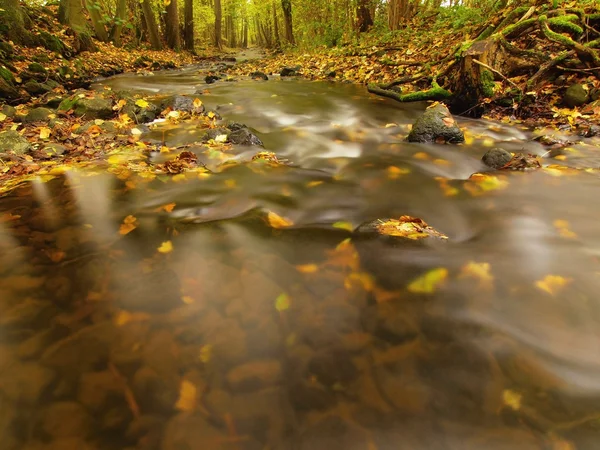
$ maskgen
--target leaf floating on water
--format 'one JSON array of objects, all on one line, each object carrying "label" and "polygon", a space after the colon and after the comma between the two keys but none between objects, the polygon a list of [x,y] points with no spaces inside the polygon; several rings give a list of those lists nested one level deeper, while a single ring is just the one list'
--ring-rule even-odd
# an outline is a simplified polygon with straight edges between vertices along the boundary
[{"label": "leaf floating on water", "polygon": [[165,254],[167,254],[173,251],[173,246],[171,241],[166,241],[161,244],[162,245],[158,248],[158,252]]},{"label": "leaf floating on water", "polygon": [[122,235],[126,235],[132,231],[137,228],[138,224],[137,222],[137,218],[131,215],[130,215],[125,218],[123,222],[120,226],[119,233]]},{"label": "leaf floating on water", "polygon": [[203,103],[199,98],[195,98],[193,101],[193,107],[196,109],[198,109],[202,107]]},{"label": "leaf floating on water", "polygon": [[197,399],[197,390],[194,384],[187,380],[182,380],[180,387],[179,397],[175,405],[175,408],[181,411],[185,411],[187,412],[195,410]]},{"label": "leaf floating on water", "polygon": [[480,288],[489,288],[493,287],[493,283],[494,279],[490,272],[491,268],[490,264],[485,262],[479,263],[474,261],[470,261],[465,265],[463,266],[460,273],[459,278],[471,278],[479,280]]},{"label": "leaf floating on water", "polygon": [[448,239],[448,237],[442,233],[429,226],[426,222],[421,219],[405,215],[397,219],[388,219],[380,221],[375,226],[379,234],[398,237],[403,237],[408,239],[415,240],[431,237],[436,237],[442,239]]},{"label": "leaf floating on water", "polygon": [[570,230],[570,225],[568,221],[559,219],[553,222],[554,227],[555,227],[561,236],[566,238],[573,239],[577,238],[577,234]]},{"label": "leaf floating on water", "polygon": [[317,272],[319,268],[317,264],[306,264],[304,265],[297,265],[296,268],[299,272],[306,274],[313,273]]},{"label": "leaf floating on water", "polygon": [[338,221],[340,222],[335,222],[332,226],[335,228],[341,229],[352,232],[354,228],[352,224],[348,222]]},{"label": "leaf floating on water", "polygon": [[360,260],[358,252],[352,242],[351,238],[347,238],[338,244],[335,249],[328,251],[328,256],[327,265],[338,268],[345,268],[354,271],[358,271],[360,266]]},{"label": "leaf floating on water", "polygon": [[503,404],[516,411],[518,411],[521,407],[522,395],[514,391],[510,390],[504,390],[502,395],[503,399]]},{"label": "leaf floating on water", "polygon": [[392,180],[396,179],[403,175],[409,174],[411,172],[410,169],[406,168],[400,168],[396,166],[389,166],[386,171],[387,173],[387,177]]},{"label": "leaf floating on water", "polygon": [[448,276],[448,270],[445,268],[438,268],[431,270],[420,277],[416,279],[407,286],[408,292],[419,294],[429,294],[433,293],[444,283]]},{"label": "leaf floating on water", "polygon": [[290,308],[291,304],[291,300],[289,296],[285,293],[281,293],[277,298],[275,302],[275,309],[280,312],[282,312]]},{"label": "leaf floating on water", "polygon": [[287,228],[293,226],[294,224],[292,221],[286,218],[282,217],[277,214],[273,212],[268,212],[267,216],[267,220],[269,224],[272,228],[278,229]]},{"label": "leaf floating on water", "polygon": [[535,286],[539,289],[551,295],[556,295],[573,280],[571,278],[567,278],[557,275],[547,275],[544,279],[536,281]]},{"label": "leaf floating on water", "polygon": [[160,207],[166,212],[172,212],[176,205],[176,203],[170,203]]},{"label": "leaf floating on water", "polygon": [[505,178],[501,178],[495,175],[476,173],[471,175],[467,183],[466,182],[464,188],[474,196],[481,195],[486,192],[503,189],[507,187],[508,183]]}]

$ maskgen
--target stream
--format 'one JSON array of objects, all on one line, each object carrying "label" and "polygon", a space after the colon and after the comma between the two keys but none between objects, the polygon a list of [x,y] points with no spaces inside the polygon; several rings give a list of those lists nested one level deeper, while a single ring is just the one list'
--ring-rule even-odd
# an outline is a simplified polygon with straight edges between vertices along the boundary
[{"label": "stream", "polygon": [[[45,183],[32,181],[0,199],[0,438],[5,449],[166,450],[232,449],[371,450],[543,450],[598,449],[600,441],[600,246],[598,192],[600,188],[598,140],[580,138],[554,160],[529,130],[496,122],[456,118],[468,136],[465,145],[408,144],[404,138],[426,104],[402,104],[369,95],[363,86],[289,79],[222,81],[207,86],[195,66],[181,70],[119,76],[97,83],[96,88],[156,95],[195,95],[225,119],[248,125],[284,165],[252,165],[257,146],[233,146],[225,158],[199,158],[211,175],[135,182],[117,173],[68,172]],[[544,156],[542,170],[495,173],[494,182],[468,179],[473,173],[486,171],[480,157],[492,146]],[[449,238],[415,240],[353,233],[361,224],[405,215],[419,218]],[[201,149],[197,124],[163,122],[142,131],[148,145]],[[134,222],[136,229],[124,235],[120,228]],[[284,221],[285,226],[274,226],[267,214]],[[160,161],[164,154],[153,151],[150,161]]]}]

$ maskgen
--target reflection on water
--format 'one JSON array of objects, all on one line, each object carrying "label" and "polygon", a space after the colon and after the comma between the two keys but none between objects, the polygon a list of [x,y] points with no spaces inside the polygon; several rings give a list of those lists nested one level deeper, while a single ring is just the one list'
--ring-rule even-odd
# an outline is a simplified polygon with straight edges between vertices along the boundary
[{"label": "reflection on water", "polygon": [[[417,112],[359,95],[358,87],[303,83],[256,83],[250,92],[242,83],[212,88],[215,104],[234,102],[225,116],[257,128],[267,148],[292,161],[289,166],[234,165],[206,177],[169,182],[120,179],[116,176],[69,173],[46,183],[31,183],[0,200],[0,436],[6,449],[345,449],[596,449],[600,438],[600,306],[598,302],[600,241],[595,195],[600,183],[597,172],[548,170],[503,175],[499,186],[478,185],[466,178],[477,169],[485,146],[421,146],[402,143],[401,135]],[[406,214],[419,217],[450,237],[447,241],[376,238],[347,230],[364,222]],[[519,130],[499,128],[495,139],[540,154],[544,151]],[[485,133],[483,122],[462,122],[474,135]],[[173,130],[173,139],[184,136],[187,130]],[[161,90],[159,74],[153,80]]]}]

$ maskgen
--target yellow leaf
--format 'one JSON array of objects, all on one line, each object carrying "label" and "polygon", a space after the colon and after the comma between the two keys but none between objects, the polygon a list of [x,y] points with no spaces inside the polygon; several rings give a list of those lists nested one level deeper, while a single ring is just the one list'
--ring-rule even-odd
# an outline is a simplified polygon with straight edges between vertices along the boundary
[{"label": "yellow leaf", "polygon": [[141,108],[146,108],[150,105],[149,104],[146,100],[142,99],[140,99],[135,102],[135,105]]},{"label": "yellow leaf", "polygon": [[197,109],[201,108],[202,104],[203,104],[201,100],[199,98],[195,98],[193,102],[193,106],[196,110]]},{"label": "yellow leaf", "polygon": [[562,237],[569,238],[574,239],[572,238],[577,238],[577,234],[570,230],[569,227],[569,222],[565,220],[562,220],[558,219],[553,222],[554,226],[555,226]]},{"label": "yellow leaf", "polygon": [[557,275],[547,275],[544,279],[536,281],[535,286],[539,289],[550,294],[551,295],[555,295],[571,282],[572,280],[571,278],[567,278]]},{"label": "yellow leaf", "polygon": [[275,307],[277,311],[281,312],[286,310],[290,308],[291,302],[290,298],[289,297],[286,293],[281,293],[277,298],[275,302]]},{"label": "yellow leaf", "polygon": [[214,140],[217,143],[223,143],[227,142],[228,136],[225,134],[220,134],[215,137]]},{"label": "yellow leaf", "polygon": [[171,4],[171,0],[164,0],[164,6],[167,7]]},{"label": "yellow leaf", "polygon": [[374,289],[374,281],[371,275],[365,272],[353,272],[346,277],[344,281],[344,285],[347,290],[351,290],[357,288],[369,292]]},{"label": "yellow leaf", "polygon": [[121,310],[114,316],[114,321],[117,326],[123,326],[131,322],[138,322],[148,320],[150,319],[150,315],[145,313],[135,312],[137,313],[132,313],[125,311]]},{"label": "yellow leaf", "polygon": [[324,183],[323,182],[322,180],[315,180],[317,181],[312,181],[306,184],[307,187],[310,188],[318,186]]},{"label": "yellow leaf", "polygon": [[193,297],[189,296],[183,296],[182,299],[183,303],[188,304],[193,304],[195,301]]},{"label": "yellow leaf", "polygon": [[286,228],[294,225],[292,221],[286,218],[282,217],[277,214],[273,212],[268,212],[267,219],[268,222],[270,226],[277,229]]},{"label": "yellow leaf", "polygon": [[482,143],[484,147],[492,147],[495,145],[495,141],[493,139],[489,138],[485,138]]},{"label": "yellow leaf", "polygon": [[307,274],[312,273],[314,273],[318,271],[318,265],[316,264],[307,264],[303,265],[297,265],[296,268],[299,272]]},{"label": "yellow leaf", "polygon": [[209,111],[207,115],[208,118],[212,119],[216,117],[216,115],[213,111]]},{"label": "yellow leaf", "polygon": [[431,270],[410,283],[407,288],[409,292],[420,294],[430,294],[435,292],[447,278],[448,274],[448,270],[445,268],[437,268]]},{"label": "yellow leaf", "polygon": [[520,409],[521,407],[522,395],[514,391],[510,390],[503,390],[503,405],[507,406],[516,411]]},{"label": "yellow leaf", "polygon": [[189,412],[194,410],[196,406],[197,396],[197,390],[194,384],[187,380],[182,380],[180,387],[179,397],[176,403],[175,408],[181,411],[185,411]]},{"label": "yellow leaf", "polygon": [[41,129],[40,127],[40,136],[39,134],[40,139],[47,139],[49,138],[51,133],[51,129],[46,127],[42,127]]},{"label": "yellow leaf", "polygon": [[209,362],[211,360],[212,356],[212,345],[208,344],[201,347],[200,352],[199,358],[201,362],[205,364]]},{"label": "yellow leaf", "polygon": [[1,113],[0,114],[0,122],[6,120],[7,116],[5,114]]},{"label": "yellow leaf", "polygon": [[137,228],[137,220],[134,216],[130,215],[125,218],[123,223],[120,226],[119,233],[122,235],[126,235],[132,231],[136,228]]},{"label": "yellow leaf", "polygon": [[418,152],[413,155],[414,159],[425,160],[431,159],[430,155],[424,152]]},{"label": "yellow leaf", "polygon": [[410,169],[406,168],[400,168],[395,166],[391,166],[387,168],[387,174],[388,178],[393,180],[398,178],[402,175],[408,174],[410,173]]},{"label": "yellow leaf", "polygon": [[348,222],[340,221],[339,222],[335,222],[332,226],[335,228],[346,230],[351,232],[354,228],[352,224]]},{"label": "yellow leaf", "polygon": [[162,245],[158,248],[158,252],[165,254],[167,254],[173,251],[173,246],[171,241],[166,241],[161,244]]},{"label": "yellow leaf", "polygon": [[475,183],[466,183],[464,187],[474,196],[480,195],[486,192],[490,191],[503,189],[507,187],[508,183],[505,178],[501,178],[495,175],[476,173],[470,176],[469,181],[473,182]]},{"label": "yellow leaf", "polygon": [[136,128],[132,128],[131,130],[131,134],[134,136],[138,136],[142,134],[142,131],[140,129]]},{"label": "yellow leaf", "polygon": [[472,278],[478,280],[480,287],[485,288],[491,288],[493,285],[494,277],[490,273],[491,267],[489,263],[480,263],[472,261],[469,261],[466,265],[462,267],[461,272],[458,278]]}]

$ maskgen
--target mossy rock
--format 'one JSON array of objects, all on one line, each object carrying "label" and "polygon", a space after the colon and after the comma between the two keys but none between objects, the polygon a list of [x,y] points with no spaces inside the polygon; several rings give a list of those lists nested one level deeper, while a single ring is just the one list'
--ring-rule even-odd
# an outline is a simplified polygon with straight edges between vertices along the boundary
[{"label": "mossy rock", "polygon": [[6,81],[7,83],[14,84],[15,80],[15,78],[11,71],[6,68],[7,67],[1,66],[0,67],[0,77]]},{"label": "mossy rock", "polygon": [[18,90],[14,87],[12,83],[7,82],[4,78],[0,77],[0,98],[12,100],[18,99],[22,97]]},{"label": "mossy rock", "polygon": [[43,55],[36,55],[32,58],[34,62],[42,63],[46,64],[50,62],[50,58],[46,55],[42,54]]},{"label": "mossy rock", "polygon": [[55,112],[45,107],[35,108],[30,110],[27,115],[22,119],[23,123],[46,122],[49,120],[51,115]]},{"label": "mossy rock", "polygon": [[511,160],[513,156],[511,153],[506,150],[499,148],[493,148],[485,153],[482,158],[482,162],[487,166],[494,169],[499,169],[507,165]]},{"label": "mossy rock", "polygon": [[29,80],[22,86],[29,94],[34,95],[41,95],[48,92],[53,91],[51,87],[44,83],[40,83],[33,80]]},{"label": "mossy rock", "polygon": [[44,66],[39,63],[37,63],[33,62],[28,65],[28,71],[33,73],[46,75],[47,71]]},{"label": "mossy rock", "polygon": [[84,116],[89,119],[111,119],[114,115],[114,111],[112,107],[112,101],[108,99],[98,98],[77,98],[75,105],[74,112],[76,116],[82,117]]},{"label": "mossy rock", "polygon": [[3,56],[4,58],[11,59],[15,52],[14,48],[10,43],[2,41],[0,41],[0,52]]},{"label": "mossy rock", "polygon": [[424,113],[414,124],[407,138],[409,142],[430,143],[459,143],[464,142],[464,135],[463,133],[445,105],[441,103],[436,103],[426,109]]},{"label": "mossy rock", "polygon": [[0,111],[3,114],[9,118],[13,118],[16,116],[17,112],[16,108],[13,107],[8,105],[3,105]]},{"label": "mossy rock", "polygon": [[71,98],[66,98],[61,101],[58,107],[58,110],[61,111],[66,112],[71,110],[74,109],[78,99],[75,97],[69,97]]},{"label": "mossy rock", "polygon": [[563,100],[566,105],[572,108],[584,105],[588,100],[589,98],[587,90],[584,88],[582,84],[577,83],[570,86],[566,91]]},{"label": "mossy rock", "polygon": [[9,130],[10,131],[0,132],[0,153],[5,153],[11,151],[18,155],[26,154],[31,148],[31,144],[22,136],[17,131]]},{"label": "mossy rock", "polygon": [[38,37],[40,44],[45,48],[51,51],[61,54],[65,52],[66,48],[65,44],[56,36],[52,34],[45,31],[41,31]]}]

